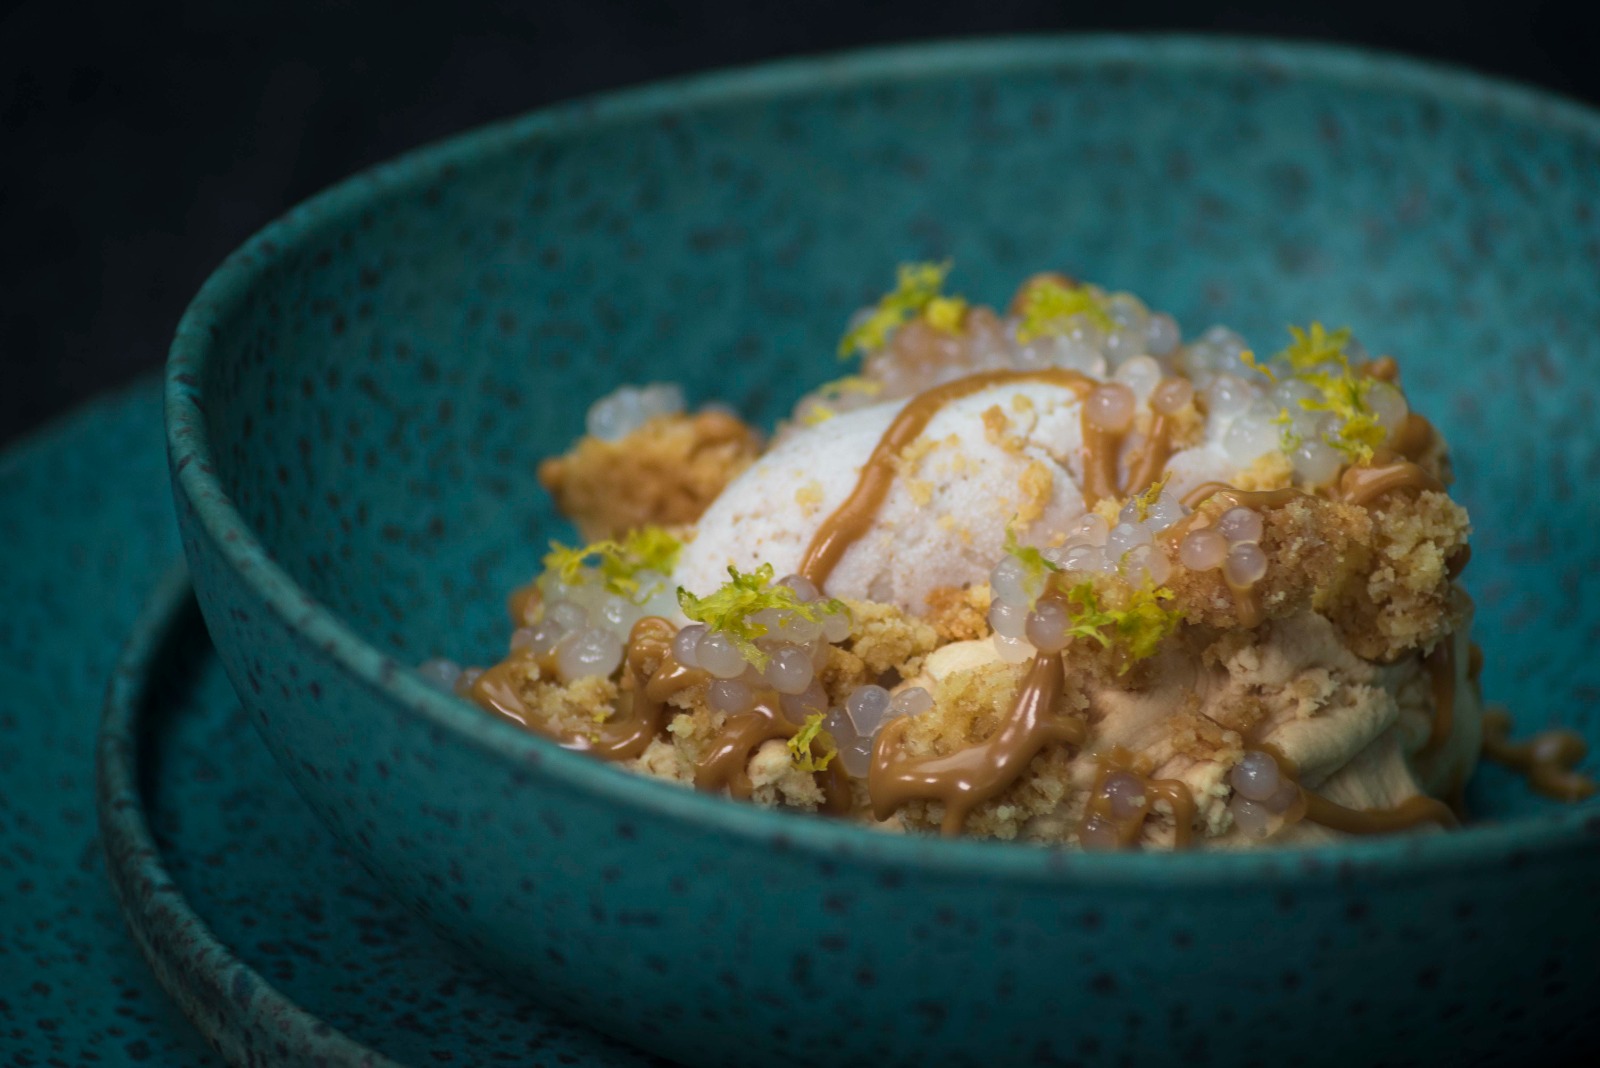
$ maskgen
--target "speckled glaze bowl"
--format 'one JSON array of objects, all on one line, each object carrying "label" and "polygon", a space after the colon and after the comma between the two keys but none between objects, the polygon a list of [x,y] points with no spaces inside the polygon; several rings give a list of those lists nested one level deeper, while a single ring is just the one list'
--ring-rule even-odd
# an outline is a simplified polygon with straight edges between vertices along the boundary
[{"label": "speckled glaze bowl", "polygon": [[565,751],[432,690],[406,668],[436,653],[483,661],[502,648],[505,592],[534,572],[546,536],[565,533],[533,478],[536,461],[580,434],[586,404],[622,381],[668,379],[771,420],[811,381],[836,374],[831,351],[843,321],[907,257],[953,256],[961,292],[995,300],[1022,274],[1057,265],[1172,308],[1192,332],[1223,320],[1270,345],[1289,321],[1349,322],[1372,349],[1400,353],[1408,386],[1456,443],[1460,490],[1478,529],[1472,570],[1489,696],[1515,704],[1523,731],[1557,718],[1598,740],[1600,579],[1588,554],[1600,517],[1600,437],[1591,418],[1600,346],[1600,116],[1534,92],[1390,57],[1256,41],[1103,39],[970,42],[789,63],[585,101],[479,131],[362,174],[296,210],[249,242],[210,279],[182,322],[170,362],[168,432],[184,541],[205,616],[243,702],[285,771],[320,816],[416,912],[505,976],[605,1031],[694,1063],[1382,1064],[1463,1048],[1486,1063],[1577,1051],[1598,1025],[1600,808],[1546,806],[1494,768],[1480,775],[1469,800],[1486,822],[1460,834],[1361,840],[1338,848],[1231,855],[1076,855],[1012,845],[892,837],[819,819],[777,815],[637,778]]}]

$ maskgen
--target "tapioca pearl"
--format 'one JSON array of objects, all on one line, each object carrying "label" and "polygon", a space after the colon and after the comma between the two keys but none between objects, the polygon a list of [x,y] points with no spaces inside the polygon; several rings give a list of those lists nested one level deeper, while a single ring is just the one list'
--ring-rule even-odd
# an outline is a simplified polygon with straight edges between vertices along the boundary
[{"label": "tapioca pearl", "polygon": [[1075,573],[1102,573],[1109,569],[1104,549],[1083,545],[1077,545],[1068,549],[1062,554],[1060,565],[1064,571]]},{"label": "tapioca pearl", "polygon": [[424,662],[417,667],[416,671],[426,682],[438,689],[452,693],[462,674],[462,667],[451,659],[435,658]]},{"label": "tapioca pearl", "polygon": [[875,734],[886,718],[892,699],[888,691],[883,687],[871,684],[855,688],[846,700],[845,707],[858,736],[869,738]]},{"label": "tapioca pearl", "polygon": [[1248,346],[1244,338],[1233,330],[1221,325],[1213,325],[1205,331],[1201,338],[1202,342],[1220,351],[1225,359],[1237,362]]},{"label": "tapioca pearl", "polygon": [[698,666],[716,678],[733,679],[742,675],[748,665],[741,651],[727,635],[715,630],[710,630],[701,638],[696,647]]},{"label": "tapioca pearl", "polygon": [[1110,813],[1115,820],[1128,820],[1145,813],[1148,808],[1147,790],[1141,777],[1121,770],[1108,773],[1100,786],[1100,794],[1107,800]]},{"label": "tapioca pearl", "polygon": [[598,612],[598,624],[616,633],[625,638],[639,617],[637,607],[624,598],[613,597],[600,604]]},{"label": "tapioca pearl", "polygon": [[1113,376],[1114,381],[1128,387],[1138,402],[1150,397],[1162,382],[1163,372],[1159,363],[1153,358],[1147,355],[1132,355],[1119,366]]},{"label": "tapioca pearl", "polygon": [[1253,801],[1265,801],[1278,791],[1283,782],[1278,764],[1271,754],[1258,750],[1251,750],[1246,752],[1229,772],[1229,783],[1237,794]]},{"label": "tapioca pearl", "polygon": [[1056,348],[1055,366],[1080,373],[1093,378],[1102,379],[1108,374],[1108,363],[1106,357],[1095,348],[1070,338],[1061,338]]},{"label": "tapioca pearl", "polygon": [[1170,355],[1181,342],[1181,333],[1177,322],[1171,315],[1164,313],[1156,313],[1149,317],[1146,323],[1145,349],[1151,354],[1158,357]]},{"label": "tapioca pearl", "polygon": [[773,650],[763,674],[764,680],[781,694],[797,695],[806,692],[814,678],[814,669],[810,653],[801,646],[784,644]]},{"label": "tapioca pearl", "polygon": [[935,702],[928,690],[920,686],[907,688],[894,695],[890,703],[889,716],[914,716],[922,714],[932,709]]},{"label": "tapioca pearl", "polygon": [[570,635],[556,647],[557,669],[565,681],[591,676],[608,676],[620,665],[623,651],[622,644],[615,635],[604,629],[590,627]]},{"label": "tapioca pearl", "polygon": [[825,614],[822,619],[823,635],[827,642],[836,643],[844,641],[851,635],[852,619],[848,609],[842,610]]},{"label": "tapioca pearl", "polygon": [[1213,378],[1203,392],[1209,419],[1228,422],[1245,412],[1253,402],[1260,398],[1260,393],[1256,388],[1236,375],[1225,373]]},{"label": "tapioca pearl", "polygon": [[1143,545],[1134,547],[1124,558],[1123,566],[1126,577],[1133,585],[1141,587],[1146,585],[1161,586],[1171,577],[1171,564],[1165,554],[1152,545]]},{"label": "tapioca pearl", "polygon": [[1318,436],[1304,437],[1289,455],[1297,480],[1310,488],[1329,484],[1338,476],[1344,465],[1344,456],[1340,451],[1329,445]]},{"label": "tapioca pearl", "polygon": [[1071,624],[1070,614],[1065,605],[1055,600],[1042,600],[1026,619],[1026,640],[1041,653],[1056,653],[1064,649],[1070,640],[1068,630]]},{"label": "tapioca pearl", "polygon": [[1100,348],[1110,363],[1125,366],[1127,362],[1139,359],[1144,351],[1145,333],[1142,327],[1130,328],[1119,326],[1108,333]]},{"label": "tapioca pearl", "polygon": [[991,603],[988,617],[990,626],[995,633],[1012,638],[1025,637],[1026,623],[1029,612],[1026,602],[1020,603],[996,600]]},{"label": "tapioca pearl", "polygon": [[1223,447],[1229,461],[1242,469],[1248,467],[1260,457],[1280,449],[1282,440],[1281,429],[1275,421],[1279,411],[1259,399],[1230,423],[1223,439]]},{"label": "tapioca pearl", "polygon": [[466,696],[484,672],[484,668],[476,667],[466,667],[462,671],[455,684],[455,692],[459,695]]},{"label": "tapioca pearl", "polygon": [[1298,378],[1287,378],[1274,385],[1268,395],[1268,402],[1280,409],[1287,409],[1292,413],[1307,411],[1300,401],[1316,401],[1320,396],[1320,392],[1308,382]]},{"label": "tapioca pearl", "polygon": [[1105,518],[1097,513],[1090,512],[1081,517],[1067,532],[1067,543],[1078,543],[1098,547],[1104,545],[1111,525]]},{"label": "tapioca pearl", "polygon": [[1265,528],[1260,514],[1254,510],[1246,507],[1238,506],[1225,511],[1218,519],[1214,529],[1231,544],[1245,542],[1260,542]]},{"label": "tapioca pearl", "polygon": [[751,686],[741,679],[716,679],[707,686],[706,695],[707,704],[712,710],[730,714],[739,714],[750,710],[754,702],[754,692]]},{"label": "tapioca pearl", "polygon": [[590,436],[610,441],[620,440],[656,416],[678,414],[684,410],[684,397],[680,387],[670,384],[652,384],[642,387],[624,386],[601,398],[591,405],[586,415],[586,429]]},{"label": "tapioca pearl", "polygon": [[1121,522],[1109,532],[1105,547],[1105,553],[1108,560],[1117,561],[1123,558],[1126,553],[1139,546],[1151,544],[1153,539],[1150,530],[1142,523]]},{"label": "tapioca pearl", "polygon": [[780,707],[786,718],[797,724],[803,724],[808,717],[828,711],[828,696],[820,681],[814,678],[800,694],[780,694]]},{"label": "tapioca pearl", "polygon": [[1096,815],[1092,815],[1079,827],[1079,846],[1086,851],[1106,851],[1118,849],[1122,844],[1115,824]]},{"label": "tapioca pearl", "polygon": [[1281,780],[1278,790],[1270,797],[1261,803],[1270,811],[1277,814],[1283,814],[1300,799],[1301,789],[1299,785],[1286,777]]},{"label": "tapioca pearl", "polygon": [[1213,528],[1204,528],[1188,532],[1179,544],[1179,559],[1184,566],[1195,571],[1206,571],[1221,567],[1227,556],[1229,546],[1227,540]]},{"label": "tapioca pearl", "polygon": [[1194,396],[1194,385],[1189,379],[1179,376],[1165,378],[1152,392],[1150,398],[1150,405],[1153,411],[1161,415],[1172,415],[1182,410],[1190,404]]},{"label": "tapioca pearl", "polygon": [[1164,491],[1147,511],[1145,521],[1153,532],[1159,532],[1170,527],[1189,514],[1189,509],[1175,496],[1168,491]]},{"label": "tapioca pearl", "polygon": [[995,648],[1002,661],[1012,664],[1023,663],[1033,658],[1036,651],[1032,645],[1024,639],[1012,638],[997,634],[992,637]]},{"label": "tapioca pearl", "polygon": [[1248,837],[1263,838],[1269,834],[1273,814],[1260,803],[1235,794],[1230,800],[1227,806],[1237,828]]},{"label": "tapioca pearl", "polygon": [[1085,402],[1086,417],[1091,424],[1108,433],[1123,433],[1131,426],[1135,412],[1135,398],[1132,390],[1124,384],[1114,382],[1096,388]]},{"label": "tapioca pearl", "polygon": [[868,776],[870,772],[873,744],[873,738],[855,738],[839,746],[837,759],[848,775],[858,779]]},{"label": "tapioca pearl", "polygon": [[692,668],[700,666],[697,651],[698,645],[709,632],[709,628],[705,624],[691,623],[682,628],[673,638],[673,656],[683,666]]},{"label": "tapioca pearl", "polygon": [[1378,381],[1373,383],[1366,396],[1366,402],[1381,426],[1391,435],[1397,432],[1404,424],[1409,413],[1409,407],[1402,391],[1390,383]]},{"label": "tapioca pearl", "polygon": [[990,580],[992,594],[997,601],[1025,606],[1037,596],[1038,581],[1030,576],[1026,567],[1021,561],[1008,554],[1002,558],[991,571]]},{"label": "tapioca pearl", "polygon": [[820,594],[816,586],[807,578],[798,574],[789,574],[780,579],[777,585],[787,587],[795,595],[796,599],[804,603],[817,600]]},{"label": "tapioca pearl", "polygon": [[581,606],[571,601],[561,600],[548,604],[545,613],[545,619],[555,623],[567,631],[578,630],[588,624],[588,612]]},{"label": "tapioca pearl", "polygon": [[795,644],[808,644],[823,632],[822,622],[808,620],[797,612],[784,609],[770,608],[756,612],[749,617],[748,622],[762,631],[763,636],[777,641]]},{"label": "tapioca pearl", "polygon": [[1262,579],[1267,571],[1267,558],[1257,544],[1244,542],[1232,546],[1223,565],[1225,577],[1230,584],[1241,587],[1249,587]]}]

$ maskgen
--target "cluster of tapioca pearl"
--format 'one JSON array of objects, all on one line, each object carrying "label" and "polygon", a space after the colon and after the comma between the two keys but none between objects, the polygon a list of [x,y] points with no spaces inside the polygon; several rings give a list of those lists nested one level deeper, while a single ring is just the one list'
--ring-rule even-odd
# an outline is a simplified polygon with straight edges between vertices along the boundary
[{"label": "cluster of tapioca pearl", "polygon": [[1185,567],[1200,572],[1221,569],[1227,582],[1234,587],[1247,588],[1262,580],[1268,570],[1268,559],[1259,544],[1264,532],[1264,524],[1260,512],[1241,506],[1229,509],[1221,514],[1213,525],[1188,531],[1179,543],[1178,556]]},{"label": "cluster of tapioca pearl", "polygon": [[[831,708],[828,695],[816,673],[831,646],[847,640],[851,632],[851,620],[847,610],[822,613],[816,622],[788,609],[766,609],[751,615],[748,622],[766,630],[754,643],[768,658],[761,668],[750,662],[728,636],[703,624],[691,623],[680,630],[673,641],[673,654],[680,664],[704,670],[711,678],[705,697],[710,709],[732,715],[751,711],[763,689],[776,690],[783,715],[798,725],[814,714],[824,714],[824,726],[837,740],[846,770],[855,775],[865,774],[872,738],[889,716],[926,710],[933,700],[920,688],[891,697],[885,688],[874,685],[857,687],[841,707]],[[779,580],[804,604],[822,599],[813,583],[797,574]]]},{"label": "cluster of tapioca pearl", "polygon": [[[1240,357],[1248,346],[1241,336],[1217,325],[1175,355],[1176,364],[1202,392],[1213,435],[1218,436],[1229,461],[1242,469],[1252,465],[1261,455],[1290,446],[1286,451],[1298,483],[1313,487],[1329,484],[1349,458],[1327,442],[1341,431],[1344,421],[1332,412],[1306,410],[1301,401],[1320,401],[1319,391],[1285,364],[1273,364],[1279,380],[1275,383],[1242,363]],[[1364,396],[1379,424],[1392,436],[1404,424],[1409,410],[1403,393],[1391,383],[1373,382]],[[1353,339],[1344,350],[1352,366],[1359,366],[1367,360],[1366,350]],[[1341,373],[1343,369],[1330,362],[1302,373]],[[1286,410],[1290,418],[1287,426],[1278,421]]]},{"label": "cluster of tapioca pearl", "polygon": [[1105,801],[1111,819],[1107,820],[1097,813],[1090,814],[1079,827],[1079,845],[1086,850],[1110,850],[1119,848],[1122,844],[1118,824],[1126,824],[1135,819],[1142,821],[1150,809],[1150,801],[1145,782],[1141,777],[1125,770],[1117,770],[1109,773],[1099,783],[1098,796]]},{"label": "cluster of tapioca pearl", "polygon": [[[1150,311],[1136,296],[1126,293],[1107,294],[1091,286],[1111,322],[1109,328],[1085,315],[1068,316],[1057,333],[1020,340],[1021,318],[1014,316],[996,317],[986,312],[969,314],[964,335],[946,340],[935,338],[914,353],[899,353],[892,345],[868,358],[866,369],[883,387],[876,396],[855,394],[841,399],[834,409],[843,410],[914,393],[977,371],[1069,369],[1100,379],[1112,377],[1131,386],[1153,375],[1157,381],[1163,376],[1160,359],[1174,352],[1182,341],[1178,325],[1171,315]],[[873,312],[868,307],[857,313],[852,326]]]},{"label": "cluster of tapioca pearl", "polygon": [[1241,832],[1252,837],[1264,837],[1271,831],[1273,818],[1287,812],[1300,797],[1300,786],[1284,774],[1272,754],[1259,750],[1248,750],[1230,772],[1229,782],[1234,791],[1227,808]]},{"label": "cluster of tapioca pearl", "polygon": [[[1098,513],[1087,513],[1069,530],[1063,544],[1042,550],[1043,557],[1056,566],[1069,587],[1098,576],[1119,577],[1135,589],[1163,585],[1171,577],[1172,565],[1155,538],[1189,513],[1173,494],[1164,490],[1140,517],[1138,504],[1131,501],[1123,507],[1114,526]],[[995,646],[1005,661],[1018,664],[1038,652],[1053,653],[1066,647],[1071,619],[1068,605],[1055,598],[1043,598],[1047,576],[1034,574],[1020,561],[1008,554],[995,565],[990,576],[992,598],[989,616]]]},{"label": "cluster of tapioca pearl", "polygon": [[[552,657],[558,677],[566,683],[587,676],[609,676],[620,666],[633,625],[646,616],[669,616],[677,610],[675,595],[666,575],[647,570],[635,574],[641,595],[636,598],[607,591],[598,568],[582,568],[571,584],[547,573],[539,581],[541,612],[539,622],[514,630],[509,643],[510,656]],[[464,694],[482,673],[480,668],[463,668],[449,660],[438,659],[426,662],[418,669],[425,679],[444,689]]]}]

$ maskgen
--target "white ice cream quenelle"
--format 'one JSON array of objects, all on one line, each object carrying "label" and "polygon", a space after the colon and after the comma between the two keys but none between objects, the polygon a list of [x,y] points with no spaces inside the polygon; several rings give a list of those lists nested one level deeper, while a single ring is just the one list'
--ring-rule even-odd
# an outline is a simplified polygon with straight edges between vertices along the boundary
[{"label": "white ice cream quenelle", "polygon": [[[926,595],[935,588],[985,581],[1002,550],[1006,523],[1016,516],[1018,537],[1031,544],[1048,544],[1084,514],[1081,403],[1073,389],[1042,382],[1025,381],[991,387],[946,404],[902,455],[894,481],[868,532],[847,550],[827,581],[826,594],[892,603],[911,612],[924,612]],[[905,402],[895,401],[859,409],[795,431],[730,485],[699,521],[695,538],[684,550],[673,578],[691,591],[711,591],[725,581],[729,564],[748,571],[769,562],[779,574],[796,571],[816,531],[856,488],[862,468]],[[1175,494],[1206,481],[1225,480],[1239,469],[1210,435],[1196,446],[1176,453],[1167,467],[1178,473],[1170,486]],[[1142,435],[1132,432],[1124,446],[1124,460],[1142,446]]]}]

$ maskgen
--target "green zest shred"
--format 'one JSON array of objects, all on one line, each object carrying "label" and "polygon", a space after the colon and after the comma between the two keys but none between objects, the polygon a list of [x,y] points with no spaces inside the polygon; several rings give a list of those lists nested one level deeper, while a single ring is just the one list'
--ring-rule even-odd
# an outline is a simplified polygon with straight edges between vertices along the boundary
[{"label": "green zest shred", "polygon": [[1110,331],[1116,324],[1105,308],[1101,295],[1088,286],[1066,286],[1052,279],[1041,279],[1030,286],[1023,302],[1017,334],[1018,341],[1025,343],[1039,337],[1064,334],[1070,327],[1073,316],[1082,316],[1101,329]]},{"label": "green zest shred", "polygon": [[596,567],[608,592],[638,600],[641,592],[637,574],[647,570],[666,575],[673,569],[682,546],[681,540],[661,526],[647,525],[629,532],[621,539],[605,539],[580,547],[569,547],[551,540],[551,550],[544,558],[543,563],[546,573],[555,575],[566,585],[578,585],[586,581],[586,568]]},{"label": "green zest shred", "polygon": [[[952,266],[951,261],[902,264],[898,269],[896,288],[882,297],[865,320],[848,331],[840,341],[837,354],[844,359],[857,352],[868,354],[883,347],[896,329],[937,301],[941,302],[938,325],[951,322],[951,306],[960,298],[946,299],[941,294],[945,279]],[[966,305],[963,300],[955,311],[957,325]]]},{"label": "green zest shred", "polygon": [[748,662],[763,671],[771,657],[753,643],[767,633],[765,625],[748,618],[764,610],[773,609],[793,612],[811,623],[820,622],[823,617],[847,611],[846,605],[836,599],[803,603],[788,586],[772,585],[774,570],[769,562],[750,573],[740,573],[732,564],[727,568],[731,580],[706,597],[698,597],[680,586],[677,592],[678,601],[685,616],[727,636]]},{"label": "green zest shred", "polygon": [[1026,578],[1024,587],[1030,591],[1030,607],[1036,605],[1038,596],[1043,593],[1051,574],[1060,570],[1058,566],[1046,559],[1038,548],[1023,545],[1019,542],[1013,525],[1015,520],[1015,516],[1005,527],[1004,551],[1015,559],[1023,566]]},{"label": "green zest shred", "polygon": [[[1340,424],[1336,432],[1324,435],[1324,442],[1343,453],[1350,463],[1367,462],[1388,437],[1367,398],[1377,381],[1353,368],[1344,350],[1353,336],[1347,326],[1329,332],[1319,321],[1305,327],[1289,326],[1292,342],[1272,359],[1279,369],[1258,361],[1252,352],[1244,351],[1239,358],[1245,365],[1266,375],[1273,382],[1280,381],[1283,373],[1314,388],[1319,396],[1298,401],[1304,410],[1332,412]],[[1301,446],[1302,438],[1293,431],[1291,413],[1283,408],[1274,421],[1281,427],[1281,447],[1288,453]]]},{"label": "green zest shred", "polygon": [[1106,608],[1101,604],[1093,583],[1087,580],[1068,591],[1068,600],[1071,622],[1068,631],[1070,635],[1096,641],[1104,648],[1111,648],[1115,643],[1128,657],[1119,670],[1124,673],[1132,664],[1152,655],[1164,640],[1176,630],[1182,618],[1181,610],[1168,607],[1163,603],[1175,599],[1173,591],[1165,587],[1147,587],[1134,591],[1123,608]]},{"label": "green zest shred", "polygon": [[1149,510],[1160,498],[1171,478],[1171,470],[1163,473],[1160,479],[1154,482],[1144,491],[1132,497],[1138,520],[1142,522],[1147,519]]},{"label": "green zest shred", "polygon": [[[831,735],[822,728],[824,713],[814,713],[807,717],[801,729],[787,741],[794,768],[804,772],[819,772],[825,770],[837,754],[837,746]],[[813,742],[819,743],[823,750],[821,757],[815,755],[812,750]]]}]

